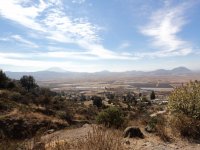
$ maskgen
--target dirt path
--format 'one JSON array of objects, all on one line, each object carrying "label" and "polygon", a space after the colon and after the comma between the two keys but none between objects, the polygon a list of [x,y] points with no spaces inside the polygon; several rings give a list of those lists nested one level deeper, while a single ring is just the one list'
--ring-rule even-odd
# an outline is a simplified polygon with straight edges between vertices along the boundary
[{"label": "dirt path", "polygon": [[126,147],[129,150],[200,150],[200,145],[198,144],[190,143],[187,141],[174,141],[170,143],[161,141],[162,140],[158,139],[160,138],[153,135],[154,136],[146,137],[144,138],[146,139],[126,139],[125,142],[126,140],[130,141],[130,144],[127,144]]},{"label": "dirt path", "polygon": [[73,129],[68,129],[57,131],[51,134],[46,135],[42,137],[42,141],[47,142],[47,143],[52,141],[59,140],[65,140],[69,141],[73,140],[77,140],[81,138],[85,138],[83,137],[87,136],[88,132],[91,131],[92,131],[92,125],[86,124],[84,125],[82,126],[84,127]]}]

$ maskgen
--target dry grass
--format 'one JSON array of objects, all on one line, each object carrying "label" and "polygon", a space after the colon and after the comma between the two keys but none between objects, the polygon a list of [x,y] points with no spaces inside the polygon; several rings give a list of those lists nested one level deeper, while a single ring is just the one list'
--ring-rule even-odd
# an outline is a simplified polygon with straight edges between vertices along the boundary
[{"label": "dry grass", "polygon": [[180,115],[178,116],[173,116],[170,121],[171,122],[171,126],[173,130],[173,132],[177,132],[178,133],[183,137],[195,139],[199,140],[200,138],[200,121],[196,119],[190,118],[184,115]]},{"label": "dry grass", "polygon": [[93,126],[93,130],[87,134],[87,135],[84,139],[80,139],[76,141],[58,141],[55,143],[55,147],[49,148],[52,150],[91,150],[123,150],[124,148],[122,143],[122,139],[121,134],[119,131],[107,129],[106,128],[94,127]]},{"label": "dry grass", "polygon": [[160,124],[156,126],[157,135],[159,136],[162,141],[166,142],[170,142],[171,139],[167,130],[167,127],[164,125],[163,125]]}]

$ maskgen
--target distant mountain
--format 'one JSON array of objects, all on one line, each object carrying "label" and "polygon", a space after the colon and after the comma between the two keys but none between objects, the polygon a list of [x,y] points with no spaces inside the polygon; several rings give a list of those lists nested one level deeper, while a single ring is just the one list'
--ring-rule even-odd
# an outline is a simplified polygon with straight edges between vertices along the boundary
[{"label": "distant mountain", "polygon": [[171,70],[160,69],[153,71],[149,72],[151,76],[152,75],[181,75],[188,74],[192,73],[192,71],[185,67],[178,67],[176,68],[175,68]]},{"label": "distant mountain", "polygon": [[6,72],[6,73],[10,78],[19,79],[24,75],[31,75],[35,77],[37,81],[38,80],[44,81],[46,80],[50,80],[69,79],[75,79],[94,78],[104,78],[108,77],[112,78],[119,77],[125,77],[144,76],[161,76],[180,75],[188,75],[194,73],[194,72],[185,67],[178,67],[171,70],[160,69],[153,71],[146,72],[142,71],[133,71],[119,72],[115,72],[103,71],[92,73],[88,73],[80,72],[82,73],[77,72],[73,72],[67,71],[59,68],[53,67],[55,68],[51,68],[44,71],[32,72]]},{"label": "distant mountain", "polygon": [[46,70],[46,71],[59,72],[67,72],[67,71],[61,68],[57,67],[53,67]]},{"label": "distant mountain", "polygon": [[193,72],[189,69],[185,67],[178,67],[171,70],[174,74],[186,74],[191,73]]}]

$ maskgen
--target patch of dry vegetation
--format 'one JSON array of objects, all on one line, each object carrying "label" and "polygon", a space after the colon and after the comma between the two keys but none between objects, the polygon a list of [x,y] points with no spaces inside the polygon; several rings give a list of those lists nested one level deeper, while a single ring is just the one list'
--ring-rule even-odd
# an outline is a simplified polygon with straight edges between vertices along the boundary
[{"label": "patch of dry vegetation", "polygon": [[174,90],[170,97],[169,104],[169,110],[171,111],[171,115],[172,117],[171,122],[172,128],[178,131],[183,137],[187,137],[195,139],[200,139],[200,81],[193,81],[195,82],[190,82],[185,85]]},{"label": "patch of dry vegetation", "polygon": [[115,130],[107,129],[103,127],[93,127],[93,130],[89,132],[85,138],[75,141],[58,141],[55,143],[55,147],[50,147],[49,150],[122,150],[124,149],[122,141],[121,133],[119,131]]}]

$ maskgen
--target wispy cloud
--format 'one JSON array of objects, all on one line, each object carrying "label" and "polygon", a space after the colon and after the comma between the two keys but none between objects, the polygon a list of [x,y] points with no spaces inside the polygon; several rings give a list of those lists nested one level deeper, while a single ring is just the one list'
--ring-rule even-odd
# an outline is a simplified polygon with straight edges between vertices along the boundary
[{"label": "wispy cloud", "polygon": [[72,3],[76,3],[81,4],[85,2],[87,0],[72,0]]},{"label": "wispy cloud", "polygon": [[28,40],[27,40],[21,36],[19,35],[12,35],[11,38],[18,42],[19,42],[26,45],[27,46],[34,48],[38,48],[39,46],[36,44]]},{"label": "wispy cloud", "polygon": [[131,43],[128,41],[124,41],[119,45],[119,49],[123,49],[127,48],[131,46]]},{"label": "wispy cloud", "polygon": [[154,12],[150,18],[150,22],[145,26],[141,28],[141,33],[145,34],[144,35],[152,37],[152,40],[150,41],[155,48],[159,49],[159,51],[154,52],[150,54],[146,53],[142,54],[143,55],[150,55],[153,57],[157,56],[160,57],[165,56],[182,55],[186,55],[192,52],[192,48],[189,42],[186,41],[180,38],[177,34],[181,31],[183,27],[187,22],[187,21],[184,15],[187,9],[187,5],[185,3],[174,7],[167,6],[169,5],[168,2],[166,7],[155,12]]},{"label": "wispy cloud", "polygon": [[[19,54],[13,53],[4,53],[0,52],[0,64],[3,65],[17,66],[18,67],[27,68],[26,71],[40,70],[44,70],[53,66],[59,67],[70,71],[76,71],[85,72],[86,70],[89,72],[100,71],[102,67],[97,64],[83,64],[79,62],[75,63],[69,60],[59,61],[50,59],[50,60],[45,58],[60,58],[64,57],[61,55],[67,55],[67,58],[73,57],[70,55],[74,53],[72,52],[67,54],[66,52],[61,52],[37,53],[26,53],[28,54],[22,53],[17,53]],[[38,59],[31,60],[30,58],[32,58],[36,56],[36,54],[38,58],[43,58],[42,60],[40,59],[36,60]],[[80,57],[82,56],[81,54]]]},{"label": "wispy cloud", "polygon": [[[86,19],[88,18],[72,18],[67,15],[63,10],[62,5],[62,0],[52,0],[47,2],[40,0],[38,4],[24,7],[22,1],[9,0],[5,2],[0,1],[0,15],[6,18],[16,22],[32,30],[35,30],[41,33],[44,38],[49,39],[53,41],[65,43],[73,43],[78,45],[83,48],[86,52],[90,52],[92,56],[93,54],[100,58],[121,58],[121,55],[114,52],[105,48],[100,44],[99,39],[98,32],[101,28],[94,24],[93,24]],[[14,36],[15,39],[19,41],[27,44],[31,44],[30,42],[18,36]],[[79,3],[85,2],[83,0],[79,1],[75,1]]]}]

